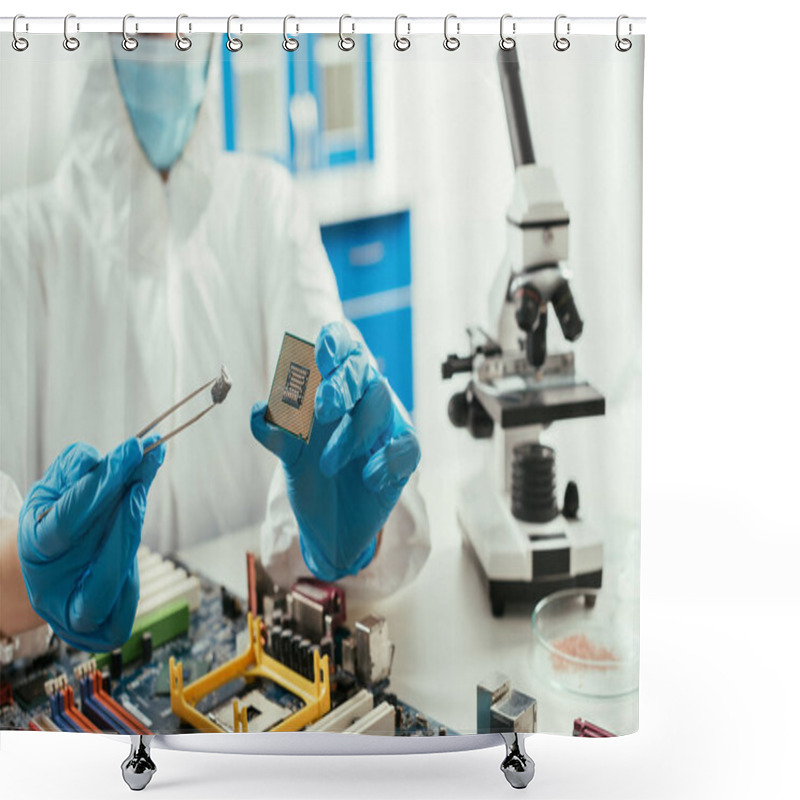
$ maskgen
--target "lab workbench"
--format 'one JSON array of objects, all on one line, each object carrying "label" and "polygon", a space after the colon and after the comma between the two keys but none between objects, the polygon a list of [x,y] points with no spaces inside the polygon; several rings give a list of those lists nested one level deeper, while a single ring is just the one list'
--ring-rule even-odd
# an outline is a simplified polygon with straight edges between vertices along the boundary
[{"label": "lab workbench", "polygon": [[[383,615],[388,621],[390,637],[395,645],[391,677],[392,692],[458,732],[474,732],[476,723],[476,684],[493,671],[503,672],[510,678],[513,687],[538,699],[538,731],[570,735],[575,717],[585,718],[617,734],[630,733],[638,729],[638,692],[615,698],[592,698],[557,690],[534,673],[532,664],[533,638],[530,609],[510,607],[503,618],[493,618],[483,580],[462,540],[452,501],[456,493],[451,474],[443,470],[431,470],[420,475],[420,489],[427,502],[432,547],[428,560],[415,580],[392,596],[367,603],[348,600],[348,625],[371,613]],[[188,566],[225,586],[241,597],[246,597],[245,550],[259,552],[259,528],[253,527],[182,550],[176,555]],[[606,546],[609,580],[613,580],[615,547]],[[626,551],[627,543],[618,541],[616,550]]]}]

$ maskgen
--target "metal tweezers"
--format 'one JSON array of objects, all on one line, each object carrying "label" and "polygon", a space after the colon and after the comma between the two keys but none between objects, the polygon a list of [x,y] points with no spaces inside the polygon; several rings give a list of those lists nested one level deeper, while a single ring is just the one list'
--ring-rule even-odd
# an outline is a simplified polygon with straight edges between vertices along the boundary
[{"label": "metal tweezers", "polygon": [[173,430],[165,436],[152,443],[143,451],[145,455],[199,420],[213,408],[224,400],[232,384],[223,365],[220,376],[209,381],[169,408],[136,434],[136,438],[142,438],[162,421],[193,398],[211,386],[212,403],[205,409],[189,420]]},{"label": "metal tweezers", "polygon": [[[145,455],[183,430],[195,423],[217,405],[224,401],[232,385],[229,375],[223,364],[219,377],[212,379],[181,400],[159,416],[136,434],[136,438],[142,438],[157,425],[179,408],[206,389],[211,386],[212,403],[198,414],[163,437],[158,439],[145,448],[143,454]],[[37,523],[46,517],[53,506],[44,510],[37,519]]]}]

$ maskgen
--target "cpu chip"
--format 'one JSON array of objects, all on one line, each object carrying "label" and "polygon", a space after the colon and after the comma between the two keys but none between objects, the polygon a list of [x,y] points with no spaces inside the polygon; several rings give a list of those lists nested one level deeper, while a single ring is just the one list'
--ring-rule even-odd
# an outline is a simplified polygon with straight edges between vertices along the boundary
[{"label": "cpu chip", "polygon": [[266,414],[267,421],[284,429],[308,442],[310,438],[314,415],[314,402],[317,389],[322,379],[316,365],[314,345],[291,334],[285,333],[270,392]]}]

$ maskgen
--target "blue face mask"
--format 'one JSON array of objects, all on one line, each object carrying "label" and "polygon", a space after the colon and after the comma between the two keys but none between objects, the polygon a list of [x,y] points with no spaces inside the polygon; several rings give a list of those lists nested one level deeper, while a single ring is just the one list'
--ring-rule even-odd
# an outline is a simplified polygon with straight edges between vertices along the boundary
[{"label": "blue face mask", "polygon": [[[179,52],[171,38],[141,35],[136,51],[128,52],[117,46],[113,50],[115,68],[120,88],[136,135],[150,163],[160,171],[168,170],[180,157],[192,132],[205,91],[210,51],[210,45],[203,58],[197,51],[193,53]],[[194,48],[205,43],[198,41]]]}]

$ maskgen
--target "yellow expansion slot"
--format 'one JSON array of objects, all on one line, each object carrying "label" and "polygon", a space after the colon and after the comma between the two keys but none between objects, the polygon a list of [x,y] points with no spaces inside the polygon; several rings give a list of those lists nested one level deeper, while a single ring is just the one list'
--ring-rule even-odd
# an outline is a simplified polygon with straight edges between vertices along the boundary
[{"label": "yellow expansion slot", "polygon": [[[184,687],[182,663],[171,657],[169,662],[171,707],[174,714],[200,731],[221,733],[226,731],[195,708],[196,704],[204,697],[239,677],[249,681],[258,678],[268,679],[295,695],[303,701],[304,706],[270,730],[277,732],[297,731],[319,719],[330,710],[329,664],[327,655],[320,658],[319,651],[314,651],[314,681],[309,680],[269,656],[263,649],[260,642],[260,619],[248,613],[249,644],[246,651]],[[234,700],[234,732],[248,732],[246,707],[239,708],[238,702]]]}]

